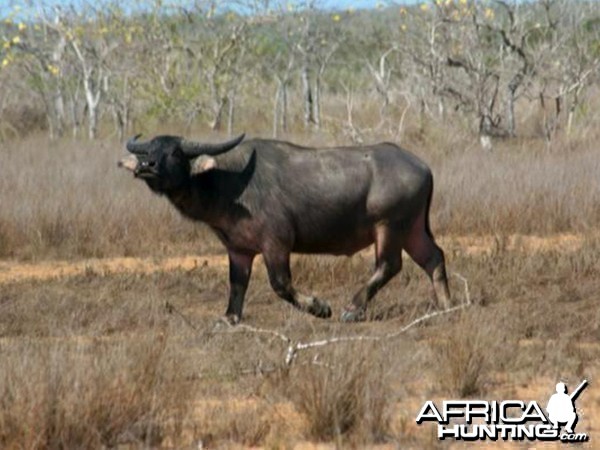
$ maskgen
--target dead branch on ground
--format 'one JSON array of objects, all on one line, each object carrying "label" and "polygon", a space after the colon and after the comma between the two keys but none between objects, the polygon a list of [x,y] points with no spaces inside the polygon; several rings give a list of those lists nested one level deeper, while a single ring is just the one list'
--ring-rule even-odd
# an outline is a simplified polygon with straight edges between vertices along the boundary
[{"label": "dead branch on ground", "polygon": [[[245,324],[239,324],[234,326],[227,323],[227,327],[220,329],[213,329],[210,333],[214,334],[221,333],[245,333],[269,335],[286,343],[287,347],[284,358],[284,362],[285,366],[291,366],[300,351],[344,342],[367,341],[379,341],[392,339],[398,337],[417,325],[432,319],[438,317],[459,311],[471,305],[471,301],[468,280],[457,272],[452,274],[463,282],[465,297],[464,302],[458,305],[442,310],[430,312],[413,320],[398,330],[391,333],[379,335],[352,335],[331,337],[308,342],[296,341],[284,334],[276,330],[260,328]],[[167,311],[171,314],[176,313],[189,326],[195,331],[199,331],[199,327],[195,326],[191,320],[171,304],[167,303]]]}]

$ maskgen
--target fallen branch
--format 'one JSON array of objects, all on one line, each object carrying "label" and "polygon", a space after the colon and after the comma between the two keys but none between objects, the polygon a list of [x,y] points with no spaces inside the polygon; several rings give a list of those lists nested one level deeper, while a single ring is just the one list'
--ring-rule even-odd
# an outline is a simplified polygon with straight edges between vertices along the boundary
[{"label": "fallen branch", "polygon": [[291,338],[275,330],[258,328],[244,324],[238,324],[227,329],[227,332],[234,333],[241,333],[245,332],[261,334],[269,334],[287,343],[291,343]]},{"label": "fallen branch", "polygon": [[341,336],[304,343],[300,342],[296,343],[290,343],[286,351],[285,362],[286,365],[291,365],[297,355],[298,351],[318,347],[329,345],[342,342],[361,341],[375,341],[391,339],[399,336],[407,331],[411,328],[421,323],[436,317],[458,311],[465,308],[471,304],[470,294],[468,282],[461,274],[454,273],[455,276],[463,281],[465,288],[465,301],[461,304],[444,310],[431,312],[414,320],[397,331],[383,335],[375,335]]},{"label": "fallen branch", "polygon": [[290,366],[299,351],[333,344],[342,342],[361,341],[375,341],[391,339],[399,336],[418,324],[433,318],[463,309],[469,305],[468,302],[460,305],[443,310],[429,313],[414,320],[395,332],[383,335],[369,335],[347,336],[341,336],[304,343],[300,342],[296,343],[290,343],[287,350],[285,358],[285,364]]},{"label": "fallen branch", "polygon": [[[443,310],[431,312],[415,319],[398,330],[391,333],[380,335],[365,335],[341,336],[329,338],[308,342],[295,342],[288,336],[280,332],[275,330],[259,328],[244,324],[240,324],[233,326],[226,321],[222,322],[227,325],[224,329],[213,329],[211,333],[242,333],[265,334],[270,335],[288,344],[285,355],[284,362],[286,366],[290,366],[293,362],[300,351],[334,344],[343,342],[362,341],[376,341],[392,339],[397,337],[405,333],[410,329],[417,325],[434,318],[461,310],[471,305],[470,291],[467,279],[458,273],[452,273],[463,282],[464,286],[465,298],[463,303]],[[170,315],[174,313],[181,317],[186,324],[196,331],[200,331],[199,327],[195,326],[191,320],[171,304],[167,302],[165,306]]]}]

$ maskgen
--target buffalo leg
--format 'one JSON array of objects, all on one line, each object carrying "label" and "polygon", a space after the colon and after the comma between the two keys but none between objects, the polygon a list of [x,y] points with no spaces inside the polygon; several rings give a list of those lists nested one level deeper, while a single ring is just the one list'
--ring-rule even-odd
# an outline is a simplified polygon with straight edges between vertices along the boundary
[{"label": "buffalo leg", "polygon": [[435,298],[437,303],[445,308],[451,307],[451,299],[448,284],[446,271],[444,254],[440,247],[436,244],[432,234],[427,228],[425,224],[425,214],[421,214],[412,226],[405,246],[405,250],[418,265],[426,271],[432,283]]},{"label": "buffalo leg", "polygon": [[376,253],[376,263],[375,272],[365,286],[359,290],[353,298],[352,302],[342,313],[341,320],[345,322],[351,322],[364,320],[368,302],[374,297],[376,293],[388,283],[402,268],[402,257],[401,233],[388,226],[381,226],[376,231],[375,249]]},{"label": "buffalo leg", "polygon": [[331,309],[327,302],[320,300],[315,297],[304,295],[296,291],[292,284],[289,256],[289,253],[282,252],[275,254],[263,254],[268,273],[270,283],[274,291],[279,297],[301,310],[321,318],[327,318],[331,317]]},{"label": "buffalo leg", "polygon": [[231,324],[237,324],[241,320],[244,300],[251,273],[254,255],[229,252],[229,270],[230,292],[228,307],[225,316],[225,320]]}]

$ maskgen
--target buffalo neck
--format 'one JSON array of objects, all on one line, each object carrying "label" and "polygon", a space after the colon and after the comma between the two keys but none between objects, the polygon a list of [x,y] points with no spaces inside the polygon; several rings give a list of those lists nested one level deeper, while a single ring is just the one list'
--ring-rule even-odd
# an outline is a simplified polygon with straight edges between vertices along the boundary
[{"label": "buffalo neck", "polygon": [[169,191],[165,193],[174,206],[186,217],[204,222],[215,227],[221,227],[223,223],[228,221],[230,215],[239,214],[239,206],[236,201],[245,188],[245,184],[240,178],[240,173],[219,170],[217,169],[195,177],[180,187]]}]

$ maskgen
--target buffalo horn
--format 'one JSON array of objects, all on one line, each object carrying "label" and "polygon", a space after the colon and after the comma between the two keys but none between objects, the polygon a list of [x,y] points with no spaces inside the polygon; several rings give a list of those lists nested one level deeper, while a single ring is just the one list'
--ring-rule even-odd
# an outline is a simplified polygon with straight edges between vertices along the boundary
[{"label": "buffalo horn", "polygon": [[242,134],[231,140],[222,143],[214,144],[209,144],[193,142],[194,141],[183,140],[181,145],[184,152],[188,157],[192,158],[201,155],[206,155],[215,156],[225,152],[237,146],[244,138],[246,134]]},{"label": "buffalo horn", "polygon": [[137,139],[142,135],[140,134],[139,134],[134,137],[129,139],[126,145],[127,150],[132,153],[135,154],[144,155],[142,154],[147,154],[147,143],[141,142],[137,142]]}]

